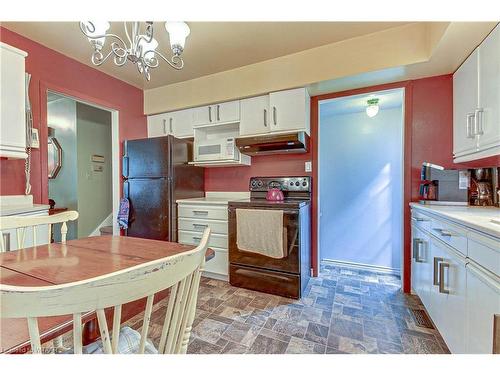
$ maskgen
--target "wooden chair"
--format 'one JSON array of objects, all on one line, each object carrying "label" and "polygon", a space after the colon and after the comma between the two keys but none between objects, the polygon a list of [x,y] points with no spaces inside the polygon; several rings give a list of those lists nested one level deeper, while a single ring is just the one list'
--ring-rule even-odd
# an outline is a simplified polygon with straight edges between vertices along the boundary
[{"label": "wooden chair", "polygon": [[0,217],[0,252],[4,252],[7,250],[4,242],[3,235],[3,231],[14,229],[16,230],[17,244],[18,249],[24,248],[25,246],[27,232],[31,230],[33,243],[31,246],[36,246],[42,244],[37,242],[37,227],[44,225],[48,225],[48,242],[50,242],[52,235],[53,224],[61,224],[61,242],[65,243],[68,229],[67,226],[67,222],[76,220],[79,215],[77,211],[67,211],[58,214],[45,216],[12,216]]},{"label": "wooden chair", "polygon": [[[25,287],[6,285],[0,285],[1,315],[7,318],[27,318],[30,340],[33,353],[41,353],[41,345],[37,317],[73,314],[73,333],[74,353],[82,354],[82,313],[96,311],[104,353],[116,353],[118,348],[122,304],[147,297],[138,353],[144,353],[155,293],[170,288],[170,294],[158,349],[158,353],[186,353],[194,317],[201,273],[204,262],[211,229],[207,228],[203,234],[201,242],[196,248],[188,252],[160,259],[109,274],[82,281],[60,285],[39,287]],[[114,307],[112,336],[109,332],[104,309]]]}]

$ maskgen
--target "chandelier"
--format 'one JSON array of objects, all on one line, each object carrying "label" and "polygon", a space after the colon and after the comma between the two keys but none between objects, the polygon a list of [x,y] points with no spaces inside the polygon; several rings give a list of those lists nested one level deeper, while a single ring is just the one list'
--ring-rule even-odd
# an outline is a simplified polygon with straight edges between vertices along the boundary
[{"label": "chandelier", "polygon": [[[141,33],[141,26],[139,22],[124,22],[124,26],[127,43],[120,36],[111,33],[107,33],[110,27],[109,22],[99,22],[85,21],[80,23],[80,28],[82,32],[88,39],[94,50],[91,57],[91,61],[96,66],[100,66],[112,55],[114,62],[117,66],[123,66],[129,61],[137,66],[139,73],[143,74],[146,80],[150,81],[150,70],[159,66],[160,59],[166,62],[173,68],[179,70],[183,68],[184,62],[181,56],[184,49],[185,41],[190,32],[188,25],[183,22],[165,22],[165,28],[168,33],[172,52],[171,58],[167,58],[163,54],[156,50],[158,43],[153,36],[153,22],[149,21],[145,22],[145,30]],[[105,45],[106,38],[111,39],[110,48],[109,52],[102,52]]]}]

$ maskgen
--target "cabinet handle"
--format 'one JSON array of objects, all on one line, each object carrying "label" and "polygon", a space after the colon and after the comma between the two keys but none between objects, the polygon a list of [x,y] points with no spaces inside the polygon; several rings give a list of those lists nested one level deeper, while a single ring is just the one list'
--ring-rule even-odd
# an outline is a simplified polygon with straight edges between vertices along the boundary
[{"label": "cabinet handle", "polygon": [[446,268],[448,271],[449,273],[449,267],[450,267],[449,263],[447,263],[443,262],[439,264],[439,292],[444,294],[448,294],[450,293],[449,289],[445,289],[444,274],[444,269]]},{"label": "cabinet handle", "polygon": [[201,237],[198,237],[194,236],[191,238],[195,241],[201,241]]},{"label": "cabinet handle", "polygon": [[193,227],[198,228],[206,228],[209,226],[205,224],[193,224]]},{"label": "cabinet handle", "polygon": [[473,132],[472,120],[473,121],[475,117],[475,114],[473,113],[468,113],[466,116],[466,137],[469,138],[474,138],[475,136]]},{"label": "cabinet handle", "polygon": [[275,106],[273,106],[273,120],[275,126],[277,123],[277,111]]},{"label": "cabinet handle", "polygon": [[217,105],[217,121],[220,121],[220,107],[221,106]]},{"label": "cabinet handle", "polygon": [[163,119],[163,133],[166,134],[167,134],[166,127],[166,119]]},{"label": "cabinet handle", "polygon": [[475,124],[474,135],[484,135],[482,123],[483,117],[483,109],[481,108],[477,108],[474,113]]},{"label": "cabinet handle", "polygon": [[169,124],[170,134],[173,134],[173,127],[172,122],[173,124],[173,120],[171,117],[169,120]]},{"label": "cabinet handle", "polygon": [[267,109],[264,109],[263,114],[264,112],[264,126],[267,127]]},{"label": "cabinet handle", "polygon": [[208,211],[193,210],[193,213],[196,215],[200,214],[207,215],[208,213]]},{"label": "cabinet handle", "polygon": [[444,259],[440,257],[434,257],[433,268],[433,285],[440,285],[440,277],[438,277],[439,267],[438,263],[444,261]]},{"label": "cabinet handle", "polygon": [[211,107],[212,106],[208,106],[209,114],[209,122],[212,122]]},{"label": "cabinet handle", "polygon": [[420,245],[423,245],[424,243],[425,242],[421,239],[416,238],[415,240],[414,238],[414,254],[413,254],[415,261],[419,263],[423,263],[424,262],[420,257]]},{"label": "cabinet handle", "polygon": [[449,237],[458,236],[458,235],[452,232],[439,228],[434,228],[432,229],[439,233],[440,233],[441,236],[445,237]]},{"label": "cabinet handle", "polygon": [[493,320],[493,347],[492,354],[500,354],[500,314],[495,314]]},{"label": "cabinet handle", "polygon": [[431,220],[429,219],[414,217],[412,218],[412,219],[417,222],[426,222]]}]

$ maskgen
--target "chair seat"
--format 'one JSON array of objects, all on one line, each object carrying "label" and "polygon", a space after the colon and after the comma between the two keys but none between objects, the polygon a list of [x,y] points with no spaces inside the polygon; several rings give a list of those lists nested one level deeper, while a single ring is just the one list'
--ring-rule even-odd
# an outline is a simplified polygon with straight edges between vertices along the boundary
[{"label": "chair seat", "polygon": [[[118,354],[134,354],[139,351],[140,339],[140,333],[127,326],[123,326],[120,330],[118,348]],[[103,346],[101,339],[83,347],[83,354],[104,354]],[[158,354],[158,351],[150,340],[146,340],[145,349],[144,354]]]}]

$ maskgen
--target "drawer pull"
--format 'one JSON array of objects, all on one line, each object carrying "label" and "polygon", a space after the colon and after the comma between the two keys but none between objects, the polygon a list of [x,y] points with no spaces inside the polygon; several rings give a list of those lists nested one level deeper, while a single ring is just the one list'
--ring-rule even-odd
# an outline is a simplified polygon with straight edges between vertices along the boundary
[{"label": "drawer pull", "polygon": [[449,263],[447,263],[443,262],[439,264],[439,292],[444,294],[448,294],[450,293],[449,289],[445,289],[444,282],[444,269],[446,268],[448,271],[449,273],[449,267],[450,267]]},{"label": "drawer pull", "polygon": [[208,211],[197,210],[193,210],[193,213],[196,215],[208,215]]},{"label": "drawer pull", "polygon": [[458,236],[458,235],[452,232],[448,231],[444,229],[438,228],[432,228],[436,231],[439,232],[441,236],[448,237]]},{"label": "drawer pull", "polygon": [[433,268],[433,285],[440,285],[440,281],[441,279],[438,275],[440,268],[441,267],[437,264],[440,262],[444,261],[444,259],[440,257],[434,257]]},{"label": "drawer pull", "polygon": [[194,236],[191,238],[195,241],[201,241],[201,237]]},{"label": "drawer pull", "polygon": [[412,218],[414,220],[418,222],[425,222],[430,221],[430,219],[420,218],[414,218],[416,217]]},{"label": "drawer pull", "polygon": [[198,228],[206,228],[209,226],[206,224],[197,224],[193,223],[193,227]]}]

